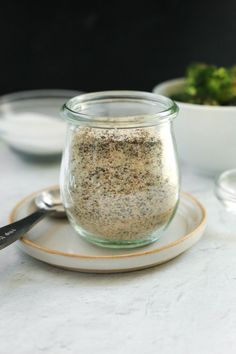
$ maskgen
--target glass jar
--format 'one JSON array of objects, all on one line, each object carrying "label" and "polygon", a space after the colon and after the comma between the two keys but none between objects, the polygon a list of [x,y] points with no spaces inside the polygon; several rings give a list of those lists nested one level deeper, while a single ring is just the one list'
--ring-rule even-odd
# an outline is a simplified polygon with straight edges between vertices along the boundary
[{"label": "glass jar", "polygon": [[156,241],[171,220],[175,212],[179,197],[179,173],[172,127],[172,121],[178,112],[178,107],[171,99],[150,93],[134,91],[108,91],[81,95],[71,99],[63,106],[62,111],[68,122],[67,138],[61,168],[61,195],[69,220],[76,231],[87,240],[100,246],[119,248],[137,247]]}]

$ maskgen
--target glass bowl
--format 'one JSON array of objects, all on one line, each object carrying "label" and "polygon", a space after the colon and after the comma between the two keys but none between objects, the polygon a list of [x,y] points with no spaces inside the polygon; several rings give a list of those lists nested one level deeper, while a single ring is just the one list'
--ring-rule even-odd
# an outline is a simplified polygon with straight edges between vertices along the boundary
[{"label": "glass bowl", "polygon": [[81,92],[70,90],[52,89],[42,90],[24,91],[5,95],[0,98],[0,135],[3,141],[16,151],[34,157],[57,156],[61,154],[63,149],[66,129],[66,124],[60,117],[59,111],[62,105],[70,98],[79,94]]},{"label": "glass bowl", "polygon": [[236,169],[230,169],[232,170],[227,170],[220,174],[216,180],[215,185],[215,193],[220,202],[224,205],[227,210],[236,213]]}]

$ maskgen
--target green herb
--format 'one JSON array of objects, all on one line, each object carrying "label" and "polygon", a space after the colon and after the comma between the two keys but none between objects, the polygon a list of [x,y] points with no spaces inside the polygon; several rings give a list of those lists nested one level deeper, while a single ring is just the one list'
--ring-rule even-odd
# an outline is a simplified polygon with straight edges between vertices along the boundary
[{"label": "green herb", "polygon": [[198,63],[189,65],[186,71],[186,81],[185,86],[183,91],[172,96],[171,98],[178,101],[197,104],[214,105],[236,105],[236,66],[229,68],[222,67],[218,67],[214,65],[209,65],[202,63]]}]

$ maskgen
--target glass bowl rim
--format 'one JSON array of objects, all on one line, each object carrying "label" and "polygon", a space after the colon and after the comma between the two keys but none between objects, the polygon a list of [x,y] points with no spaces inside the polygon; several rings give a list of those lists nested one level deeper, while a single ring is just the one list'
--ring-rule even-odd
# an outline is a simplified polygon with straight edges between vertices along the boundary
[{"label": "glass bowl rim", "polygon": [[82,93],[82,91],[66,89],[37,89],[33,90],[27,90],[17,91],[10,93],[5,94],[0,96],[0,105],[17,101],[34,99],[41,98],[46,98],[50,99],[57,98],[68,98],[73,97]]}]

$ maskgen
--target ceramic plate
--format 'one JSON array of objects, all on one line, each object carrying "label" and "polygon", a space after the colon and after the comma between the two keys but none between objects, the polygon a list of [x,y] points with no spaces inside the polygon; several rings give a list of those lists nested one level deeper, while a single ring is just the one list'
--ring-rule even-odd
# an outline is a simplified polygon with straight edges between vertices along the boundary
[{"label": "ceramic plate", "polygon": [[[52,265],[77,271],[102,273],[121,272],[126,272],[151,267],[168,261],[179,255],[191,247],[202,237],[206,224],[206,213],[204,207],[192,196],[188,194],[182,193],[176,215],[167,229],[158,241],[150,245],[140,248],[124,250],[110,249],[100,247],[90,244],[80,237],[72,228],[66,219],[60,219],[46,218],[38,224],[18,242],[19,247],[28,254],[37,259]],[[37,192],[25,198],[18,203],[11,213],[10,218],[10,222],[16,221],[33,211],[33,201],[38,192]]]}]

